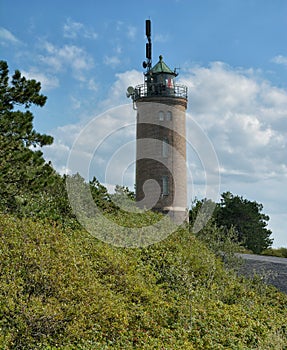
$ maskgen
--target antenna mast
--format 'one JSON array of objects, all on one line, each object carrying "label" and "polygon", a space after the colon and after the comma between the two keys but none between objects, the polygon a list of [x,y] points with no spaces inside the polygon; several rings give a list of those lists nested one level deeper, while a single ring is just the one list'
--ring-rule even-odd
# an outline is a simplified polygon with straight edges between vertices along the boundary
[{"label": "antenna mast", "polygon": [[143,62],[143,68],[147,68],[148,72],[149,71],[152,65],[152,51],[151,34],[151,20],[146,20],[146,38],[147,36],[148,43],[146,43],[146,61]]}]

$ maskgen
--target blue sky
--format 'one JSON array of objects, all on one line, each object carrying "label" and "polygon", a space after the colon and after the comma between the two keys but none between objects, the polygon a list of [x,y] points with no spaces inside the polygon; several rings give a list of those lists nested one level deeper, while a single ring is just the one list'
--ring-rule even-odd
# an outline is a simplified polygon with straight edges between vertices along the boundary
[{"label": "blue sky", "polygon": [[[283,0],[220,0],[118,1],[68,0],[32,1],[0,0],[0,42],[1,58],[7,61],[11,72],[17,68],[26,76],[41,81],[44,94],[48,96],[47,104],[43,109],[34,108],[36,130],[54,135],[55,144],[45,150],[46,159],[51,159],[57,171],[64,172],[73,143],[89,121],[99,115],[99,128],[86,139],[84,154],[91,153],[89,175],[95,174],[101,181],[113,184],[105,176],[105,169],[120,143],[132,142],[135,136],[133,124],[135,113],[125,95],[127,86],[140,84],[143,80],[141,63],[145,58],[145,19],[150,18],[152,22],[153,63],[157,62],[158,56],[162,54],[166,63],[172,68],[180,68],[178,80],[189,87],[189,101],[188,114],[203,132],[202,137],[213,145],[220,172],[220,185],[219,189],[211,182],[207,185],[220,193],[227,190],[251,200],[255,200],[263,204],[265,213],[270,216],[270,227],[273,232],[275,246],[287,246],[286,220],[287,156],[286,152],[287,134],[287,2]],[[204,162],[197,151],[197,159],[192,155],[189,164],[192,173],[193,188],[191,196],[204,197],[208,192],[204,183]],[[133,150],[124,174],[114,180],[132,187],[134,182]],[[89,150],[91,138],[104,139],[115,127],[120,132],[101,144],[101,155]],[[192,122],[188,122],[188,129],[192,130]],[[115,165],[113,174],[119,173]]]}]

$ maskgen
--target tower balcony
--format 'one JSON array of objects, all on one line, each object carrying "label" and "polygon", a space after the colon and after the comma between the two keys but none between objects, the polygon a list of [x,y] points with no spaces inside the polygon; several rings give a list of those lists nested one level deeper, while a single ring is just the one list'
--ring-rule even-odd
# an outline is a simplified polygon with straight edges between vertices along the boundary
[{"label": "tower balcony", "polygon": [[188,97],[187,92],[188,90],[186,86],[178,84],[174,84],[171,86],[165,85],[167,84],[157,83],[146,83],[138,85],[137,85],[134,90],[133,100],[136,101],[139,99],[147,97],[170,97],[181,98],[187,100]]}]

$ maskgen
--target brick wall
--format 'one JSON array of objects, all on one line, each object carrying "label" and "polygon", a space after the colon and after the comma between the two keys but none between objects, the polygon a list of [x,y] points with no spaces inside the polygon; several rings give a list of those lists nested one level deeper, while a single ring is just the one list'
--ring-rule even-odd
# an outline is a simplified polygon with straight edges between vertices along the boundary
[{"label": "brick wall", "polygon": [[[144,97],[138,100],[136,104],[137,108],[137,148],[136,171],[136,197],[139,207],[154,208],[152,209],[164,212],[171,211],[171,216],[174,216],[176,212],[182,217],[182,213],[186,214],[187,200],[186,175],[186,116],[185,112],[186,108],[186,99],[165,97],[159,98]],[[168,194],[163,193],[164,188],[163,179],[164,175],[168,177]]]}]

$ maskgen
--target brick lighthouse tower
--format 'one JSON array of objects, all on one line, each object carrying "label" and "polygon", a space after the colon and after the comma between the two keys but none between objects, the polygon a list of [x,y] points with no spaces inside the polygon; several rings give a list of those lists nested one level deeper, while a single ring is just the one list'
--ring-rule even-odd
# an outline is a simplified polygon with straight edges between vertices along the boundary
[{"label": "brick lighthouse tower", "polygon": [[144,83],[135,87],[128,87],[127,96],[132,98],[137,114],[136,165],[136,200],[138,206],[167,214],[176,222],[182,222],[188,219],[187,212],[186,145],[186,119],[187,97],[187,87],[176,84],[175,79],[177,75],[176,70],[172,71],[165,63],[162,56],[159,56],[159,61],[152,67],[151,40],[151,21],[146,19],[146,34],[148,42],[146,46],[146,61],[143,62],[143,67],[147,70],[144,74]]}]

